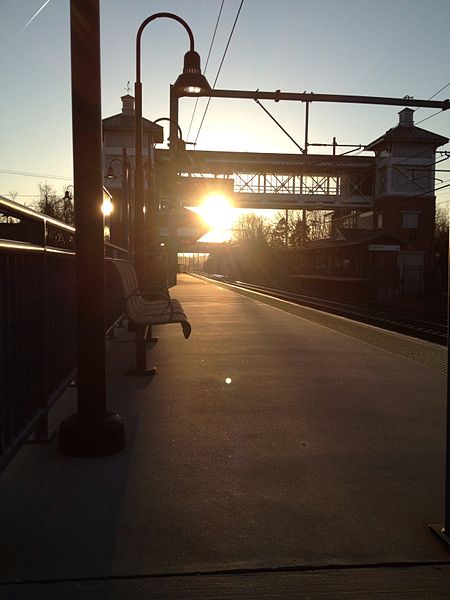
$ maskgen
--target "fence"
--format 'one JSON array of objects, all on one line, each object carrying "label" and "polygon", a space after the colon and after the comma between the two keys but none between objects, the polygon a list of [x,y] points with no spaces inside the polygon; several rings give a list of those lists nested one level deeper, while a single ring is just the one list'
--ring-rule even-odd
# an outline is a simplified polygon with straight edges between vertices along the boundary
[{"label": "fence", "polygon": [[[46,418],[49,410],[76,375],[76,332],[74,228],[39,214],[11,201],[0,197],[0,362],[2,369],[0,380],[0,471],[5,467],[17,451],[33,432],[46,425]],[[106,279],[106,330],[121,316],[122,305],[114,283]],[[105,243],[105,261],[126,256],[126,250]]]}]

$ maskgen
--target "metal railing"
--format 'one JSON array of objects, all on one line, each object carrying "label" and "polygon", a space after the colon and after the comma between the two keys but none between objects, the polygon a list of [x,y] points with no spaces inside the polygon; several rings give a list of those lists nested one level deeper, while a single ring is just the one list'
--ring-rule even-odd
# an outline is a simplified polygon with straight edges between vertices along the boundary
[{"label": "metal railing", "polygon": [[[5,467],[24,442],[35,432],[45,435],[48,412],[76,375],[75,234],[74,228],[42,215],[7,199],[0,198],[0,361],[2,373],[0,379],[0,471]],[[106,276],[106,314],[105,333],[122,314],[122,303],[115,282]],[[105,243],[105,261],[127,257],[127,250]]]}]

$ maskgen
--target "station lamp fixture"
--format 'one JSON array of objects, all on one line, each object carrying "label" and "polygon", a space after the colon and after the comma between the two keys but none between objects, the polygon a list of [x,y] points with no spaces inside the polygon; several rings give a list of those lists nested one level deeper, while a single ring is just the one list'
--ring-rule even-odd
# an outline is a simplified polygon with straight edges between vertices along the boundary
[{"label": "station lamp fixture", "polygon": [[154,20],[161,18],[168,18],[176,21],[183,26],[189,36],[189,51],[185,54],[183,72],[177,79],[174,88],[178,93],[188,95],[196,95],[210,92],[211,88],[201,71],[199,54],[194,50],[194,37],[191,29],[183,19],[172,13],[162,12],[151,15],[141,23],[136,36],[136,70],[135,93],[135,171],[134,238],[135,242],[134,261],[139,280],[144,282],[146,273],[146,235],[143,166],[142,162],[143,156],[142,85],[141,80],[141,39],[143,31],[148,24]]},{"label": "station lamp fixture", "polygon": [[205,77],[201,72],[200,61],[200,57],[198,53],[192,49],[184,55],[184,62],[183,73],[180,74],[173,86],[175,91],[179,93],[196,94],[206,93],[212,90]]}]

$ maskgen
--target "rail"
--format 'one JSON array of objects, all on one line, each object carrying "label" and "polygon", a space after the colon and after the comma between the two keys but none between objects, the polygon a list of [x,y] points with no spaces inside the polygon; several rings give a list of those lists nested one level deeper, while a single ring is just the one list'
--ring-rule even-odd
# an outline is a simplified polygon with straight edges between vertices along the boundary
[{"label": "rail", "polygon": [[441,345],[447,345],[447,320],[446,315],[431,314],[427,312],[394,307],[366,301],[334,296],[316,296],[301,294],[293,290],[279,289],[258,285],[247,282],[231,280],[220,274],[210,274],[199,272],[202,276],[221,281],[226,284],[251,290],[267,295],[272,296],[312,308],[376,326],[382,328]]},{"label": "rail", "polygon": [[[0,346],[0,360],[2,367],[0,382],[0,471],[6,466],[25,441],[35,432],[45,437],[48,412],[76,375],[75,236],[75,229],[54,219],[39,214],[26,207],[0,197],[0,323],[1,327]],[[122,302],[113,282],[106,279],[106,315],[105,332],[118,319],[123,311]],[[128,256],[125,249],[105,243],[105,261]]]}]

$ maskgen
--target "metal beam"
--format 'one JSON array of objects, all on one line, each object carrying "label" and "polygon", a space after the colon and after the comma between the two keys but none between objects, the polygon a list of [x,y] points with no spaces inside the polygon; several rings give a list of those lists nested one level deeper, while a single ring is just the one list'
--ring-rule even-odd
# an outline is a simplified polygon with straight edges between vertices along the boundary
[{"label": "metal beam", "polygon": [[[278,90],[274,92],[268,92],[257,90],[230,90],[214,89],[194,96],[218,98],[250,99],[257,100],[289,101],[338,103],[346,103],[380,105],[390,105],[408,107],[438,108],[447,111],[450,107],[450,100],[448,99],[442,101],[432,100],[421,100],[406,96],[402,98],[388,97],[366,96],[327,94],[284,92]],[[192,94],[180,94],[174,91],[171,93],[180,97],[194,95]]]}]

